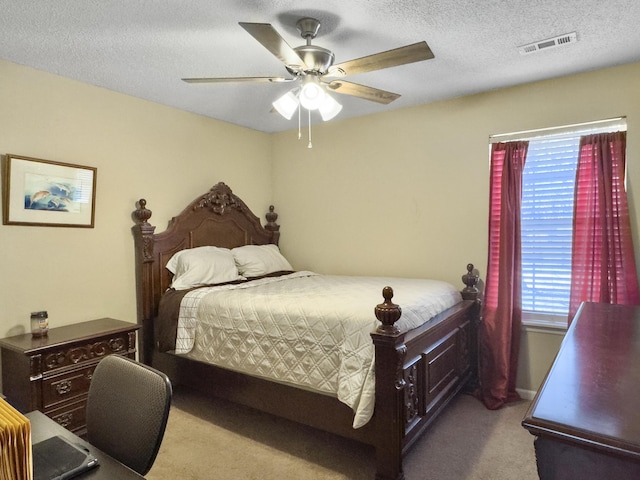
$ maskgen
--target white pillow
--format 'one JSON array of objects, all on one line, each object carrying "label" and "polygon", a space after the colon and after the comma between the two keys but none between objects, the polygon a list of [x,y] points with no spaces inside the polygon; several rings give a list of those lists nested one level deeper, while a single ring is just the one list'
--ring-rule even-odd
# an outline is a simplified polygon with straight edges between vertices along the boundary
[{"label": "white pillow", "polygon": [[232,249],[231,251],[235,260],[239,273],[245,277],[254,277],[285,270],[293,270],[290,264],[280,252],[278,246],[273,244],[265,245],[248,245]]},{"label": "white pillow", "polygon": [[221,283],[244,279],[239,274],[232,254],[229,249],[210,246],[206,246],[183,250],[174,254],[165,267],[174,274],[171,286],[178,291],[199,286]]}]

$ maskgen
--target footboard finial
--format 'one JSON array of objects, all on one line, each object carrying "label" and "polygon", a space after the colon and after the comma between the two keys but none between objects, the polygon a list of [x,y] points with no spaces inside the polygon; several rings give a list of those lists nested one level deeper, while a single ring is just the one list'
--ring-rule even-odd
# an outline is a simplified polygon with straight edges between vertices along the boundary
[{"label": "footboard finial", "polygon": [[395,322],[401,317],[401,308],[392,302],[393,294],[393,289],[389,286],[383,287],[382,294],[385,301],[382,303],[377,305],[374,310],[376,317],[382,324],[377,328],[377,332],[387,334],[395,334],[399,333],[399,329],[395,326]]},{"label": "footboard finial", "polygon": [[462,294],[463,299],[468,300],[476,300],[478,297],[479,291],[476,286],[479,280],[479,275],[474,273],[474,266],[471,262],[467,266],[467,273],[462,276],[462,281],[467,286],[463,289]]}]

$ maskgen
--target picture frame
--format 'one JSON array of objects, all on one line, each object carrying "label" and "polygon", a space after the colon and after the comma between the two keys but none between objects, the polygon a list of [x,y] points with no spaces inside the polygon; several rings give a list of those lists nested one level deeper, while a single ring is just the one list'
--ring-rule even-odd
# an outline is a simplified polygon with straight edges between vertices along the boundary
[{"label": "picture frame", "polygon": [[16,155],[7,154],[5,160],[3,194],[3,225],[70,227],[94,228],[95,216],[95,197],[97,172],[97,168]]}]

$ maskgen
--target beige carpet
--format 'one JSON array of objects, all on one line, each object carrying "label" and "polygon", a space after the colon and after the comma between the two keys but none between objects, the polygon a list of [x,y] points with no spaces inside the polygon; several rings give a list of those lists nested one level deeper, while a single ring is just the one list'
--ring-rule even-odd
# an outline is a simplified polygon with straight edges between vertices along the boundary
[{"label": "beige carpet", "polygon": [[[369,480],[374,479],[374,450],[370,447],[223,401],[207,399],[193,392],[176,389],[166,433],[157,460],[146,478],[153,480],[178,478],[182,480],[209,479],[303,480],[307,479],[336,480],[340,479]],[[528,405],[525,401],[510,405],[498,411],[490,411],[474,398],[462,395],[453,401],[425,436],[414,447],[404,460],[406,480],[537,480],[532,437],[520,424]]]}]

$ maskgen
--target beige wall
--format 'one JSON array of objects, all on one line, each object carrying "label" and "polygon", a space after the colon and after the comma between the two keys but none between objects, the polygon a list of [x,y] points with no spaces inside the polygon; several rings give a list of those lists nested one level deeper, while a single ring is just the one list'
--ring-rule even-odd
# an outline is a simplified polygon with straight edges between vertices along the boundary
[{"label": "beige wall", "polygon": [[30,311],[48,309],[51,327],[107,316],[135,322],[136,316],[131,213],[138,199],[144,197],[153,213],[152,222],[162,231],[176,211],[219,181],[225,181],[257,212],[266,211],[272,199],[270,136],[180,111],[13,64],[0,61],[0,152],[97,167],[97,187],[95,229],[12,226],[0,225],[0,337],[28,331]]},{"label": "beige wall", "polygon": [[520,394],[531,399],[547,373],[559,349],[564,336],[565,331],[554,329],[549,329],[534,327],[526,327],[522,329],[520,355],[517,376],[517,383]]},{"label": "beige wall", "polygon": [[[482,277],[486,269],[488,170],[488,136],[494,134],[627,115],[629,128],[629,184],[635,241],[638,237],[638,210],[632,200],[640,185],[638,119],[640,115],[639,64],[569,77],[350,120],[337,120],[314,128],[314,148],[309,151],[294,131],[265,135],[5,62],[0,61],[0,153],[9,153],[98,167],[96,227],[92,229],[0,226],[0,306],[0,337],[26,330],[31,310],[48,309],[53,327],[107,315],[135,322],[133,251],[130,214],[137,199],[145,197],[160,232],[176,210],[220,180],[226,181],[259,216],[274,201],[282,228],[281,248],[296,268],[335,273],[418,276],[434,276],[459,284],[467,262],[474,262]],[[535,390],[557,350],[559,336],[536,332],[532,336],[524,333],[519,388]]]},{"label": "beige wall", "polygon": [[[635,200],[640,190],[640,64],[625,66],[464,97],[352,120],[336,121],[314,128],[314,149],[307,150],[305,141],[296,142],[295,131],[274,134],[274,197],[282,227],[281,245],[295,267],[327,272],[441,277],[458,284],[468,262],[475,263],[482,277],[486,272],[489,153],[489,135],[605,119],[625,115],[628,122],[628,180],[634,239],[638,246],[638,209]],[[523,335],[519,388],[535,391],[557,351],[558,335],[538,333]]]}]

